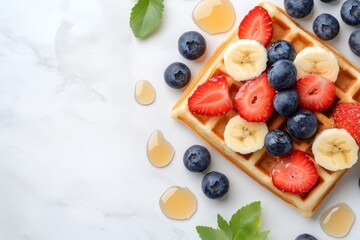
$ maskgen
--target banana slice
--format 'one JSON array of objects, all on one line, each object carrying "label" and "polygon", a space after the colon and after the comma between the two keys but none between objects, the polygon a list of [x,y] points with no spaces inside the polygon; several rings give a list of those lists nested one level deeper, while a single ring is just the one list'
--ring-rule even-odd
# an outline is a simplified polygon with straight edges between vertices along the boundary
[{"label": "banana slice", "polygon": [[337,78],[339,70],[338,60],[334,54],[327,50],[321,47],[307,47],[298,53],[294,61],[294,64],[297,70],[297,80],[303,76],[314,73],[319,75],[331,81],[335,82]]},{"label": "banana slice", "polygon": [[323,131],[317,135],[313,143],[312,147],[312,151],[314,155],[314,159],[318,164],[327,169],[333,171],[344,169],[352,167],[357,161],[358,157],[358,152],[359,148],[354,139],[345,129],[332,128]]},{"label": "banana slice", "polygon": [[224,137],[226,145],[231,149],[236,152],[243,154],[247,154],[256,151],[260,149],[264,146],[264,140],[266,133],[267,135],[268,129],[266,123],[262,122],[261,123],[249,122],[243,119],[237,115],[229,120],[225,128]]},{"label": "banana slice", "polygon": [[241,81],[250,79],[258,76],[266,69],[267,59],[267,52],[264,46],[255,40],[241,39],[236,42],[229,47],[224,54],[224,62],[227,73],[237,81]]}]

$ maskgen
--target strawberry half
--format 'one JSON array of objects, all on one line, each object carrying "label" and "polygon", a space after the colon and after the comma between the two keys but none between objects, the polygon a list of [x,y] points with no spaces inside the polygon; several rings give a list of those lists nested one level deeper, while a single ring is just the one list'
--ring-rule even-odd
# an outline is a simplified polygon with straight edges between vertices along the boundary
[{"label": "strawberry half", "polygon": [[210,116],[219,116],[224,114],[231,110],[233,107],[232,101],[230,97],[229,88],[226,76],[217,76],[208,80],[204,83],[198,86],[194,93],[190,96],[188,100],[188,104],[189,110],[193,113],[201,115]]},{"label": "strawberry half", "polygon": [[314,186],[318,179],[318,175],[316,167],[314,163],[311,159],[305,152],[298,150],[292,150],[287,156],[279,158],[277,163],[272,171],[272,181],[274,186],[281,191],[297,194],[307,192]]},{"label": "strawberry half", "polygon": [[260,6],[256,6],[246,15],[242,21],[239,26],[238,35],[239,39],[251,39],[256,40],[262,44],[267,47],[272,38],[273,32],[272,21],[266,9]]},{"label": "strawberry half", "polygon": [[267,120],[271,115],[274,109],[273,100],[276,94],[275,90],[268,82],[267,74],[263,72],[263,74],[256,78],[248,81],[241,87],[235,97],[235,105],[238,112],[241,117],[246,120],[250,122],[263,122]]},{"label": "strawberry half", "polygon": [[360,103],[356,102],[352,103],[341,103],[336,106],[333,112],[335,127],[340,128],[346,129],[355,140],[358,145],[360,145]]},{"label": "strawberry half", "polygon": [[332,103],[335,97],[336,88],[335,83],[331,81],[324,78],[316,74],[309,74],[299,79],[296,83],[295,89],[299,96],[299,106],[314,112],[321,111],[327,109]]}]

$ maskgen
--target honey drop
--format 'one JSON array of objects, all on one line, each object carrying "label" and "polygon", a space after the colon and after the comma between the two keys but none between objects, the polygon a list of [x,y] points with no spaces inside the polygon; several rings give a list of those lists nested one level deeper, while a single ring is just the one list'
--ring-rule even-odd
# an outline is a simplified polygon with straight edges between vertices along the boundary
[{"label": "honey drop", "polygon": [[154,88],[150,82],[146,80],[141,80],[137,82],[135,86],[135,100],[140,104],[144,105],[148,105],[154,102],[156,93]]},{"label": "honey drop", "polygon": [[147,145],[147,155],[148,159],[152,165],[159,168],[167,166],[171,161],[175,152],[174,148],[172,146],[164,137],[161,131],[157,130],[156,129],[151,135],[148,140]]}]

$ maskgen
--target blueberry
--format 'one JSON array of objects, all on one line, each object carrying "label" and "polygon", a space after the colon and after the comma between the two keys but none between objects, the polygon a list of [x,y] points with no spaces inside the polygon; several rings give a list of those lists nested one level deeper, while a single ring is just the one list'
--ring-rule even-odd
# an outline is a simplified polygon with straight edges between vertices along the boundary
[{"label": "blueberry", "polygon": [[271,65],[277,61],[282,59],[286,59],[292,61],[295,59],[296,55],[295,49],[291,43],[285,40],[277,40],[269,45],[267,49],[268,61],[270,65]]},{"label": "blueberry", "polygon": [[322,2],[327,3],[331,3],[336,1],[338,0],[321,0]]},{"label": "blueberry", "polygon": [[275,110],[281,115],[285,116],[289,116],[295,113],[297,109],[299,100],[299,97],[296,91],[292,89],[289,90],[279,91],[274,98],[273,102]]},{"label": "blueberry", "polygon": [[338,20],[333,16],[329,14],[325,13],[323,13],[316,18],[313,23],[313,30],[314,32],[320,39],[325,40],[330,40],[336,37],[338,34],[340,30],[340,26]]},{"label": "blueberry", "polygon": [[314,135],[317,129],[318,123],[315,115],[311,111],[303,109],[302,109],[298,111],[287,120],[287,126],[290,133],[295,137],[299,139],[307,139]]},{"label": "blueberry", "polygon": [[166,83],[171,87],[176,89],[180,89],[186,86],[190,80],[191,78],[191,74],[190,70],[185,64],[178,62],[174,62],[167,67],[164,73],[164,78]]},{"label": "blueberry", "polygon": [[344,22],[345,23],[352,26],[356,26],[356,25],[360,24],[360,1],[358,0],[348,0],[343,3],[343,4],[340,11],[341,17]]},{"label": "blueberry", "polygon": [[268,74],[268,78],[269,84],[277,90],[282,90],[290,88],[296,81],[296,79],[297,73],[296,68],[293,63],[289,60],[280,60],[271,65],[269,69]]},{"label": "blueberry", "polygon": [[314,5],[314,1],[312,0],[284,0],[284,7],[287,13],[291,16],[298,19],[303,18],[309,15],[312,10]]},{"label": "blueberry", "polygon": [[265,137],[264,144],[266,149],[271,155],[278,156],[282,156],[287,154],[292,150],[293,142],[293,141],[290,135],[286,132],[282,130],[277,129],[273,129],[267,133]]},{"label": "blueberry", "polygon": [[316,240],[318,239],[313,236],[309,234],[305,233],[306,234],[302,234],[298,236],[297,236],[295,240]]},{"label": "blueberry", "polygon": [[222,197],[228,192],[229,188],[229,181],[227,177],[223,174],[216,171],[213,171],[208,173],[203,177],[201,185],[202,186],[202,190],[207,197],[211,199],[218,199]]},{"label": "blueberry", "polygon": [[206,49],[206,42],[204,37],[199,33],[195,31],[188,31],[190,32],[186,32],[181,35],[178,41],[178,49],[181,55],[187,59],[190,60],[194,60],[200,58],[204,53]]},{"label": "blueberry", "polygon": [[209,166],[211,159],[210,153],[206,147],[198,145],[193,145],[186,150],[183,157],[183,162],[185,166],[189,171],[194,172],[202,172]]},{"label": "blueberry", "polygon": [[353,53],[360,57],[360,28],[355,30],[351,33],[348,43],[350,48]]}]

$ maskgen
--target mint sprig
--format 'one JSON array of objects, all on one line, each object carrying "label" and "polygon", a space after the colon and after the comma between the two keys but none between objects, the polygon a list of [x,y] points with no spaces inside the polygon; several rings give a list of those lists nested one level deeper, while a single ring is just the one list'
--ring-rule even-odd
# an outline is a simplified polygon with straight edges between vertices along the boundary
[{"label": "mint sprig", "polygon": [[258,201],[247,205],[238,210],[231,218],[229,223],[219,214],[217,215],[218,227],[217,229],[211,227],[201,226],[197,226],[196,229],[199,235],[202,240],[266,240],[270,231],[259,232],[261,225],[261,209],[260,202]]},{"label": "mint sprig", "polygon": [[160,24],[162,19],[164,9],[163,0],[139,0],[134,6],[131,11],[130,20],[130,26],[132,30],[135,37],[142,39],[146,37],[154,31],[155,31]]}]

